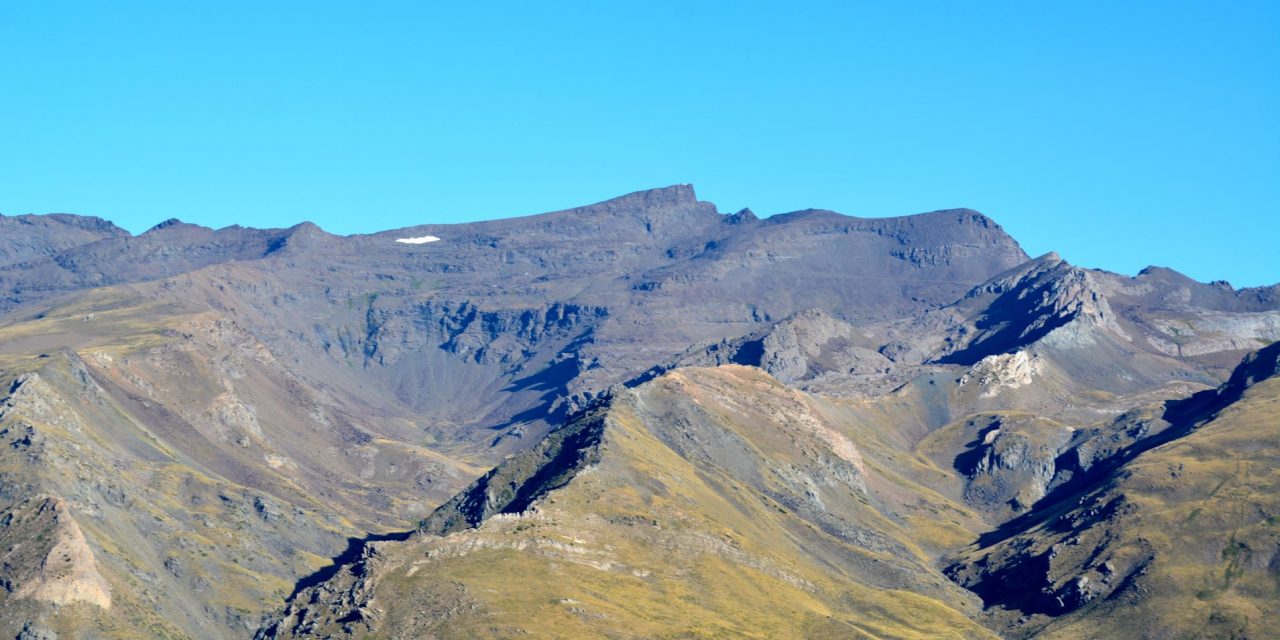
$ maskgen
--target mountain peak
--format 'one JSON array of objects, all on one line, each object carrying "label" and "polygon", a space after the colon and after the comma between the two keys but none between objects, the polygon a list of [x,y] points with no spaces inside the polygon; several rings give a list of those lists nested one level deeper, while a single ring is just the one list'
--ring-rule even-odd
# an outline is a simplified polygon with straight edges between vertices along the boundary
[{"label": "mountain peak", "polygon": [[1172,283],[1195,283],[1196,281],[1182,273],[1171,268],[1153,265],[1144,268],[1139,272],[1137,277],[1142,278],[1149,278]]},{"label": "mountain peak", "polygon": [[321,227],[314,223],[309,221],[305,221],[289,228],[287,232],[290,237],[310,239],[327,239],[337,237],[326,231]]},{"label": "mountain peak", "polygon": [[577,209],[582,210],[609,210],[662,209],[692,206],[698,203],[694,188],[691,184],[680,184],[665,187],[648,189],[630,193]]},{"label": "mountain peak", "polygon": [[27,214],[15,216],[0,216],[0,265],[12,264],[45,259],[77,247],[112,238],[125,238],[130,236],[129,232],[101,218],[61,213],[48,214]]},{"label": "mountain peak", "polygon": [[726,216],[725,221],[730,224],[743,224],[760,220],[750,208],[744,208],[736,212]]},{"label": "mountain peak", "polygon": [[157,224],[146,231],[142,235],[148,235],[160,232],[196,231],[199,230],[209,231],[212,229],[198,225],[184,222],[177,218],[171,218]]},{"label": "mountain peak", "polygon": [[977,313],[970,317],[965,339],[952,345],[952,351],[940,358],[938,362],[971,365],[989,355],[1011,353],[1044,337],[1056,329],[1078,318],[1106,328],[1119,335],[1124,335],[1096,276],[1085,270],[1065,262],[1054,252],[1029,261],[996,277],[971,291],[955,308]]},{"label": "mountain peak", "polygon": [[183,223],[179,218],[169,218],[151,227],[148,231],[155,231],[178,225]]},{"label": "mountain peak", "polygon": [[121,236],[128,235],[127,231],[107,220],[99,217],[62,213],[55,213],[44,216],[66,226],[88,231],[101,233],[108,236]]}]

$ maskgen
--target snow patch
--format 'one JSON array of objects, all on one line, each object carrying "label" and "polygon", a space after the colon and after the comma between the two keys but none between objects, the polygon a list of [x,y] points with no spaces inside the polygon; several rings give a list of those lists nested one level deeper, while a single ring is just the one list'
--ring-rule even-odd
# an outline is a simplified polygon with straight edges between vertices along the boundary
[{"label": "snow patch", "polygon": [[428,235],[424,236],[404,238],[399,238],[395,240],[397,243],[414,244],[424,244],[439,241],[439,237]]}]

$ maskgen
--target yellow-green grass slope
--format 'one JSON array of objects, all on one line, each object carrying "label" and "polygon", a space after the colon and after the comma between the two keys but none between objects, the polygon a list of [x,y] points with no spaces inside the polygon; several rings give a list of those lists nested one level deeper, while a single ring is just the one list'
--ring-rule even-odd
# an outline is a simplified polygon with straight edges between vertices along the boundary
[{"label": "yellow-green grass slope", "polygon": [[[152,301],[128,286],[87,292],[0,325],[0,522],[5,522],[0,548],[0,637],[16,637],[24,627],[54,631],[62,637],[153,638],[228,638],[249,636],[266,610],[279,606],[300,578],[325,565],[347,545],[347,537],[409,526],[478,472],[399,436],[394,425],[374,424],[391,437],[358,428],[348,419],[349,405],[305,383],[232,321],[204,307]],[[437,481],[423,489],[423,476]]]},{"label": "yellow-green grass slope", "polygon": [[[375,638],[560,638],[583,637],[628,638],[985,638],[993,635],[970,619],[979,603],[933,568],[936,551],[965,542],[979,521],[971,512],[914,483],[912,476],[943,473],[919,457],[900,454],[872,457],[868,451],[891,451],[875,430],[862,428],[850,408],[789,389],[755,368],[680,369],[615,397],[608,406],[569,425],[560,441],[513,457],[425,522],[425,530],[407,542],[374,543],[363,560],[324,584],[302,592],[262,637],[350,635]],[[476,528],[465,526],[481,512],[490,516]]]},{"label": "yellow-green grass slope", "polygon": [[1036,525],[985,548],[970,550],[965,561],[971,566],[1004,567],[1013,575],[1042,582],[1042,590],[1027,589],[1028,597],[1013,600],[1002,594],[1002,603],[992,608],[990,622],[1012,637],[1065,638],[1273,638],[1280,627],[1280,384],[1277,343],[1247,360],[1202,414],[1187,416],[1186,435],[1144,452],[1079,493],[1046,510]]}]

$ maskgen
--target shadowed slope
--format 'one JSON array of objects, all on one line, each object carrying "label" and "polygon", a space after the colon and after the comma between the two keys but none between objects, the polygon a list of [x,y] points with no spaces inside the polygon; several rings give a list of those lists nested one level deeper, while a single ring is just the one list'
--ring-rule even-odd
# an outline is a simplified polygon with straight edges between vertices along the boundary
[{"label": "shadowed slope", "polygon": [[960,556],[947,572],[985,598],[992,621],[1016,637],[1241,637],[1263,636],[1280,623],[1280,585],[1275,572],[1280,563],[1280,504],[1275,500],[1280,483],[1280,377],[1280,342],[1248,358],[1222,388],[1170,406],[1161,416],[1146,417],[1136,414],[1118,422],[1115,431],[1081,435],[1071,454],[1081,461],[1093,460],[1024,516],[1010,522]]},{"label": "shadowed slope", "polygon": [[[343,239],[304,223],[287,230],[208,229],[171,220],[138,237],[114,236],[28,250],[44,257],[0,267],[0,288],[13,294],[0,318],[0,383],[11,384],[0,480],[6,510],[29,499],[63,500],[112,594],[109,614],[82,603],[57,609],[32,598],[8,598],[0,632],[52,625],[69,636],[236,637],[255,625],[260,612],[294,592],[273,633],[357,633],[397,629],[500,636],[511,630],[649,636],[674,628],[706,636],[980,636],[977,599],[943,578],[934,563],[986,532],[985,543],[1017,534],[1028,508],[1089,483],[1156,435],[1159,402],[1217,384],[1227,360],[1277,333],[1277,299],[1267,291],[1203,285],[1155,269],[1134,279],[1071,267],[1050,256],[1031,262],[995,222],[967,209],[871,221],[813,209],[759,221],[749,211],[724,216],[682,184],[550,214],[464,225],[433,225]],[[446,500],[408,541],[386,531],[405,531]],[[425,234],[440,239],[424,245],[395,242]],[[469,489],[457,489],[504,459]]]}]

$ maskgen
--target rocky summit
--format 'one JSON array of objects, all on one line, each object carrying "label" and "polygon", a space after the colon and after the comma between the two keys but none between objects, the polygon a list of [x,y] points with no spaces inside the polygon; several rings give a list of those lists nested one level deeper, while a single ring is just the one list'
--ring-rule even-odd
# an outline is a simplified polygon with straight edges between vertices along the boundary
[{"label": "rocky summit", "polygon": [[1239,290],[1153,266],[1132,277],[1070,265],[1055,253],[1032,258],[993,220],[966,208],[889,218],[858,218],[816,209],[759,217],[748,210],[725,214],[681,184],[553,213],[475,223],[420,226],[343,238],[306,222],[287,229],[207,228],[172,219],[135,236],[102,219],[63,214],[0,217],[0,638],[1238,638],[1275,638],[1280,610],[1280,285]]}]

